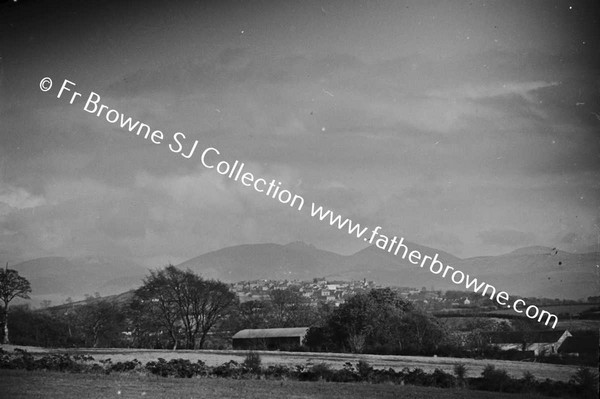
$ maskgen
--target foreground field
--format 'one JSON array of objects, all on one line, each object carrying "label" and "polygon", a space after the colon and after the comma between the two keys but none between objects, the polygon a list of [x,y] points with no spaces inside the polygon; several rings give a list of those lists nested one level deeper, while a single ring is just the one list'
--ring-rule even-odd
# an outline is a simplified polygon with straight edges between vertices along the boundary
[{"label": "foreground field", "polygon": [[0,399],[37,398],[53,398],[70,399],[93,398],[228,398],[261,399],[298,398],[350,399],[373,398],[398,398],[415,399],[426,398],[455,399],[459,398],[470,399],[511,399],[529,398],[537,396],[494,393],[478,391],[377,384],[257,380],[239,380],[200,378],[184,379],[173,379],[133,374],[122,374],[100,375],[14,370],[0,370]]},{"label": "foreground field", "polygon": [[[439,368],[449,373],[453,373],[453,366],[458,363],[464,364],[467,368],[467,377],[479,377],[487,364],[493,364],[498,368],[505,369],[511,377],[522,378],[524,371],[529,371],[539,380],[551,379],[557,381],[568,381],[577,370],[577,366],[512,361],[492,360],[481,360],[462,358],[427,357],[417,356],[394,356],[320,353],[283,352],[260,351],[263,366],[276,365],[285,365],[290,366],[322,363],[326,363],[334,368],[342,368],[345,362],[355,363],[362,359],[366,361],[375,368],[392,368],[398,371],[405,367],[422,369],[426,372],[433,372],[435,368]],[[110,359],[114,362],[125,361],[136,359],[144,363],[162,358],[166,360],[179,358],[188,359],[193,362],[201,360],[210,366],[217,366],[232,360],[242,362],[247,353],[243,351],[185,350],[172,351],[168,350],[117,349],[50,349],[31,347],[20,347],[32,353],[64,353],[92,355],[96,361]],[[10,346],[3,346],[4,350],[12,351],[15,347]]]}]

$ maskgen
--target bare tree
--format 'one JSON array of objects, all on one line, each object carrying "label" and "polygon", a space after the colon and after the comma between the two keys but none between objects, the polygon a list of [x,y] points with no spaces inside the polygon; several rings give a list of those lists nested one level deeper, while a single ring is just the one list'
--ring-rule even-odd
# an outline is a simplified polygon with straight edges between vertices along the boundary
[{"label": "bare tree", "polygon": [[236,301],[236,297],[223,282],[212,280],[205,280],[188,270],[184,272],[169,264],[165,269],[154,271],[144,280],[144,285],[136,291],[136,295],[156,316],[158,322],[169,332],[175,348],[182,337],[187,348],[191,349],[197,346],[202,348],[210,331],[232,308]]},{"label": "bare tree", "polygon": [[0,299],[3,303],[2,320],[4,327],[4,334],[2,342],[4,344],[9,344],[8,314],[9,304],[14,298],[18,297],[26,299],[30,299],[28,295],[31,291],[31,286],[29,281],[25,278],[20,276],[16,270],[8,269],[8,262],[5,269],[0,271]]},{"label": "bare tree", "polygon": [[289,288],[285,289],[274,289],[269,293],[271,306],[270,328],[298,327],[312,324],[315,318],[314,312],[308,301],[298,292],[292,289]]},{"label": "bare tree", "polygon": [[75,317],[79,329],[83,334],[84,341],[86,346],[98,347],[102,345],[114,346],[119,343],[120,333],[124,326],[124,315],[117,303],[112,303],[106,300],[101,300],[86,304],[77,308]]}]

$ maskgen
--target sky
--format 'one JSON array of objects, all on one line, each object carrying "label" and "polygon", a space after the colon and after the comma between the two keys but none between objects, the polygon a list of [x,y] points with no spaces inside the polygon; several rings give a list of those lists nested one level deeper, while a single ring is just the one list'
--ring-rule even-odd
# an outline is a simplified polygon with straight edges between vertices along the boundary
[{"label": "sky", "polygon": [[[198,139],[198,149],[217,147],[225,160],[242,162],[257,176],[280,181],[286,189],[370,228],[380,225],[384,233],[464,257],[503,254],[522,247],[540,245],[572,252],[600,252],[600,6],[596,1],[218,1],[52,1],[19,1],[0,2],[0,261],[13,263],[43,256],[111,256],[131,259],[150,268],[183,261],[206,252],[238,244],[303,241],[340,254],[352,254],[367,244],[311,217],[309,209],[295,210],[204,167],[198,154],[187,160],[163,144],[157,145],[84,110],[85,101],[92,90],[102,98],[99,103],[172,136],[183,131],[189,144]],[[68,97],[56,98],[65,78],[82,97],[70,105]],[[50,77],[54,85],[46,93],[39,88],[43,77]]]}]

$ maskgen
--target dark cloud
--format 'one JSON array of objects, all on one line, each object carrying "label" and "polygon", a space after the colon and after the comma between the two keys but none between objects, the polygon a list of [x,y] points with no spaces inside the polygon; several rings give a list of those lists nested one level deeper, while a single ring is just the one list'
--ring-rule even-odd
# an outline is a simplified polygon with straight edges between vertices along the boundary
[{"label": "dark cloud", "polygon": [[247,242],[296,241],[316,242],[345,253],[364,245],[313,221],[302,212],[293,212],[202,167],[197,157],[187,161],[169,151],[166,145],[154,145],[56,97],[56,91],[41,93],[39,79],[50,75],[58,85],[65,77],[77,83],[77,91],[100,93],[104,104],[170,135],[179,130],[203,147],[216,146],[227,160],[241,160],[265,177],[276,178],[305,196],[365,225],[382,225],[387,232],[469,256],[497,252],[499,248],[564,241],[566,249],[587,248],[595,242],[593,222],[600,196],[599,88],[598,61],[597,13],[591,3],[545,2],[484,3],[458,2],[409,3],[379,2],[371,8],[360,2],[224,2],[212,3],[151,1],[142,6],[104,0],[82,7],[76,2],[60,2],[59,6],[2,5],[0,24],[7,27],[3,43],[0,115],[0,219],[2,247],[17,255],[106,251],[155,260],[186,258],[204,251]]}]

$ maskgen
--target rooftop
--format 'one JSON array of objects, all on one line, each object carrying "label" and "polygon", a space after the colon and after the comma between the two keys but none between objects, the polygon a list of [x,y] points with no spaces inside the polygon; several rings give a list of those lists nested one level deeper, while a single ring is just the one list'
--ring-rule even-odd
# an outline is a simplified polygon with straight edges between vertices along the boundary
[{"label": "rooftop", "polygon": [[294,328],[283,328],[261,329],[245,329],[238,332],[233,336],[233,339],[262,338],[285,337],[303,337],[306,333],[310,327],[296,327]]}]

